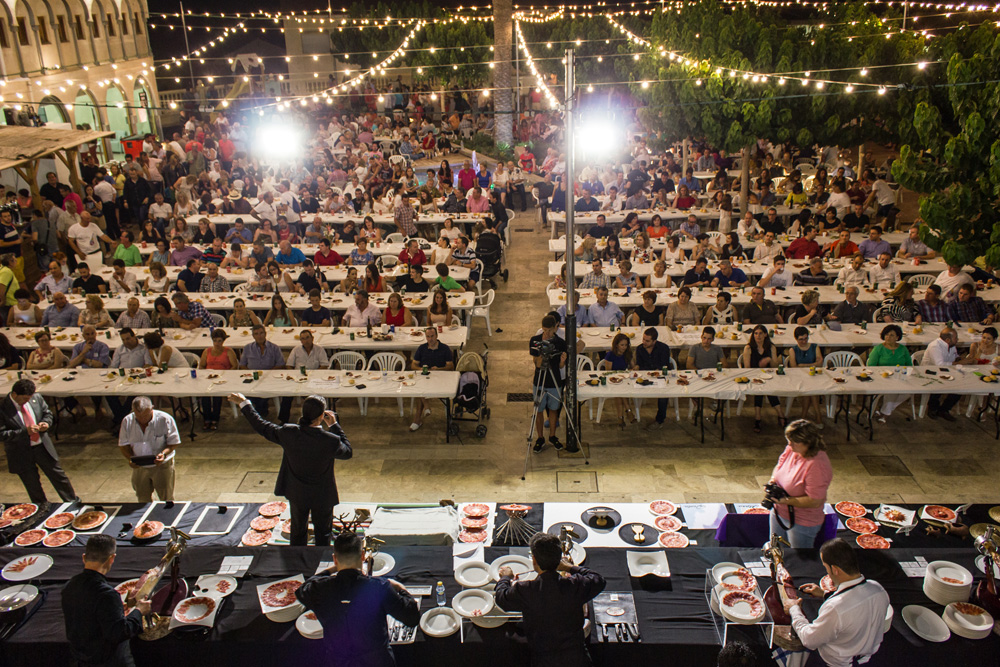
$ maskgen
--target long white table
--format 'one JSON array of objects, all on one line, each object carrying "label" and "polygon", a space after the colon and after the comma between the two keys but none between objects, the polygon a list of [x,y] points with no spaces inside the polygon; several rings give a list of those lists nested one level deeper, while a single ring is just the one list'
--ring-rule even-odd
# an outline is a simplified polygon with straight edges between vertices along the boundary
[{"label": "long white table", "polygon": [[[686,220],[689,215],[695,215],[699,221],[711,221],[718,220],[720,214],[718,210],[705,207],[696,206],[686,210],[674,208],[668,208],[660,210],[650,209],[634,209],[617,212],[575,212],[574,221],[574,226],[586,228],[596,224],[596,217],[603,213],[608,224],[623,223],[628,214],[633,212],[637,214],[640,221],[645,223],[651,221],[654,215],[659,215],[663,221],[674,220]],[[787,217],[796,215],[803,209],[799,207],[788,207],[779,205],[774,207],[779,217]],[[550,212],[547,215],[550,222],[566,225],[566,212]]]},{"label": "long white table", "polygon": [[[871,348],[882,342],[879,335],[883,325],[870,322],[865,330],[859,325],[847,324],[838,332],[825,325],[806,326],[810,334],[810,343],[815,343],[826,352],[839,348]],[[633,347],[640,346],[646,327],[622,326],[613,333],[606,328],[582,327],[578,329],[577,338],[585,343],[585,352],[610,350],[612,340],[619,330],[629,336]],[[657,326],[658,340],[670,346],[674,352],[687,351],[691,346],[700,344],[703,325],[681,327],[680,331],[663,326]],[[912,351],[924,348],[938,337],[945,324],[923,324],[919,326],[904,323],[900,325],[903,332],[902,344]],[[714,345],[732,350],[741,350],[749,342],[752,326],[722,325],[712,325],[716,332]],[[793,334],[798,325],[768,325],[772,342],[786,353],[796,343]],[[957,327],[958,341],[957,347],[966,348],[981,340],[983,326],[978,325],[973,327]]]},{"label": "long white table", "polygon": [[[801,305],[801,294],[809,289],[819,292],[821,305],[833,305],[842,302],[845,297],[833,286],[803,287],[794,287],[778,288],[771,295],[771,288],[766,288],[765,299],[773,302],[780,309]],[[624,289],[609,289],[609,300],[614,301],[621,309],[634,308],[642,304],[642,294],[650,290],[634,289],[628,295]],[[692,303],[700,307],[715,304],[720,288],[693,288]],[[889,290],[883,287],[877,290],[869,287],[861,287],[858,301],[869,304],[881,304]],[[667,305],[677,300],[677,287],[652,289],[657,295],[656,305]],[[750,302],[751,290],[747,288],[723,290],[731,293],[733,305],[741,306]],[[564,289],[548,289],[549,305],[555,309],[565,304],[566,293]],[[1000,301],[1000,285],[978,291],[978,295],[990,304]],[[580,305],[588,306],[596,302],[595,289],[580,289]]]},{"label": "long white table", "polygon": [[[256,277],[256,272],[251,269],[234,269],[227,267],[218,273],[231,284],[237,284],[249,281]],[[343,264],[331,267],[320,267],[328,282],[340,282],[346,277],[351,267]],[[409,269],[406,265],[397,264],[392,267],[381,271],[380,275],[387,279],[393,279],[407,274]],[[468,268],[457,266],[449,266],[449,275],[460,282],[467,281],[471,272]],[[137,282],[140,286],[150,274],[149,267],[130,267],[125,270],[136,277]],[[175,282],[179,274],[185,267],[169,266],[164,269],[171,282]],[[106,266],[94,272],[110,283],[113,273],[113,267]],[[423,274],[429,281],[438,277],[435,268],[428,263],[423,265]],[[290,273],[295,280],[303,270],[301,266],[281,267]],[[359,277],[363,278],[365,267],[357,266]]]},{"label": "long white table", "polygon": [[[350,220],[360,225],[366,216],[371,215],[376,225],[395,227],[394,216],[390,214],[330,214],[326,213],[316,214],[307,214],[299,214],[305,220],[310,222],[318,215],[324,225],[334,224],[341,225]],[[415,225],[442,225],[447,218],[451,218],[455,224],[474,223],[486,217],[492,217],[487,213],[445,213],[428,213],[418,214]],[[187,224],[197,227],[199,219],[208,218],[212,223],[221,224],[234,224],[237,217],[242,219],[247,226],[253,226],[260,223],[249,214],[223,214],[207,215],[197,214],[186,217]]]},{"label": "long white table", "polygon": [[[244,300],[248,309],[258,312],[266,312],[270,307],[272,293],[240,292],[196,293],[189,295],[193,300],[199,301],[208,311],[232,311],[235,299],[239,298]],[[170,300],[170,294],[156,294],[150,293],[145,296],[132,294],[123,296],[108,295],[103,300],[106,309],[112,312],[126,311],[128,298],[137,298],[140,303],[140,309],[150,313],[154,312],[154,304],[156,297],[165,296]],[[342,311],[354,304],[353,296],[346,294],[329,292],[323,294],[320,304],[328,309]],[[465,311],[474,307],[476,297],[474,292],[449,292],[447,296],[449,304],[453,310]],[[403,297],[405,307],[415,311],[424,311],[428,309],[432,301],[430,293],[410,293]],[[298,312],[309,307],[308,297],[285,292],[281,294],[287,305],[293,312]],[[387,305],[387,300],[390,293],[370,293],[370,301],[381,308]],[[82,310],[85,299],[82,295],[68,295],[68,301]],[[43,310],[52,304],[44,302],[39,304]]]},{"label": "long white table", "polygon": [[445,403],[446,441],[451,421],[450,401],[457,393],[460,373],[453,371],[435,371],[423,376],[420,371],[391,372],[318,370],[306,372],[304,376],[297,369],[258,371],[259,378],[254,380],[254,372],[246,370],[214,371],[197,370],[194,378],[189,369],[175,368],[162,372],[153,372],[148,378],[142,370],[127,371],[124,377],[113,371],[90,368],[41,372],[37,371],[5,372],[0,377],[0,388],[7,394],[20,375],[33,379],[39,392],[45,396],[58,397],[116,395],[132,397],[146,395],[180,398],[208,396],[225,396],[235,391],[250,397],[267,399],[315,394],[334,399],[409,398],[434,398]]},{"label": "long white table", "polygon": [[[881,238],[889,243],[893,248],[897,248],[907,238],[908,234],[901,232],[889,232],[883,234]],[[564,254],[566,250],[565,236],[548,240],[549,251],[558,255]],[[657,239],[651,239],[651,248],[661,252],[666,246],[666,237]],[[839,238],[826,235],[818,235],[815,240],[823,247]],[[788,247],[795,239],[788,235],[781,235],[774,241],[784,247]],[[634,246],[633,240],[629,238],[621,238],[622,250],[631,251]],[[851,239],[855,244],[859,244],[868,238],[868,234],[852,233]],[[695,246],[694,241],[684,237],[679,245],[683,249],[689,250]],[[744,244],[744,250],[748,256],[752,256],[756,243]],[[579,247],[583,240],[582,236],[576,235],[574,248]],[[602,249],[607,245],[599,240],[598,247]],[[596,220],[591,219],[588,226],[596,224]]]},{"label": "long white table", "polygon": [[[941,258],[931,260],[927,263],[918,265],[899,259],[892,260],[892,265],[896,267],[902,276],[926,274],[936,277],[941,272],[947,269],[947,265]],[[735,265],[749,277],[760,277],[773,266],[773,261],[738,261]],[[673,278],[683,277],[687,271],[695,267],[695,261],[686,261],[682,263],[667,262],[665,273]],[[832,284],[841,268],[851,264],[847,259],[824,261],[823,268],[828,274]],[[633,261],[631,270],[643,278],[653,274],[654,263]],[[805,260],[787,260],[786,271],[796,274],[806,271],[810,264]],[[578,261],[575,264],[575,275],[578,280],[592,272],[592,264]],[[549,261],[548,272],[550,277],[560,276],[564,265],[564,261]],[[620,274],[619,266],[604,262],[602,270],[613,278]],[[710,260],[707,267],[713,278],[719,269],[719,261]],[[868,260],[864,266],[869,269],[877,265],[876,260]],[[965,272],[971,272],[974,268],[966,265]]]},{"label": "long white table", "polygon": [[[368,250],[377,256],[387,255],[398,256],[405,247],[403,243],[391,243],[383,241],[377,244],[368,244]],[[300,250],[308,259],[312,259],[319,250],[319,244],[298,243],[300,244],[291,244],[293,248]],[[356,248],[356,244],[339,243],[331,246],[332,250],[345,259]],[[156,249],[155,244],[141,242],[136,244],[141,255],[148,258]],[[211,244],[187,244],[204,252],[211,248]],[[244,256],[249,257],[253,246],[248,243],[240,243],[244,248]],[[426,251],[432,247],[426,240],[420,245]],[[231,242],[223,244],[227,254],[231,254],[229,250]],[[267,244],[272,248],[272,252],[277,252],[276,244]]]},{"label": "long white table", "polygon": [[[307,329],[313,334],[315,344],[331,353],[340,350],[387,351],[412,352],[426,341],[423,327],[399,327],[386,338],[377,327],[372,339],[367,337],[366,327],[338,327],[335,333],[332,327],[280,327],[268,326],[267,339],[283,350],[289,350],[299,345],[300,334]],[[165,343],[183,351],[199,352],[213,346],[208,327],[192,330],[175,328],[165,329]],[[37,346],[33,337],[41,328],[0,328],[14,348],[20,350],[34,350]],[[80,327],[50,328],[53,346],[67,352],[83,340]],[[457,352],[468,341],[468,328],[464,326],[450,325],[443,328],[439,336],[440,342]],[[219,327],[229,335],[226,344],[239,354],[240,350],[253,341],[250,327]],[[108,345],[112,351],[122,344],[117,328],[98,332],[98,340]],[[136,334],[140,337],[156,329],[136,329]]]},{"label": "long white table", "polygon": [[[985,395],[992,397],[1000,396],[1000,383],[987,383],[981,378],[991,372],[983,367],[955,366],[943,373],[941,368],[920,366],[909,368],[869,367],[855,367],[821,370],[814,375],[806,368],[786,368],[782,376],[773,369],[734,369],[668,372],[668,377],[663,377],[660,371],[651,371],[604,373],[582,372],[578,378],[577,398],[580,402],[595,399],[623,398],[630,399],[687,398],[696,399],[703,405],[704,399],[729,400],[743,400],[755,396],[799,397],[812,396],[849,397],[853,396],[870,397],[887,394],[903,394],[927,397],[932,394]],[[850,438],[850,403],[846,400],[840,409],[845,411]],[[593,386],[587,382],[607,375],[606,384]],[[724,440],[724,411],[720,409],[718,414]],[[875,426],[869,418],[867,427],[870,440]],[[689,385],[677,384],[680,377],[687,378]],[[639,379],[648,380],[652,383],[644,386],[638,384]],[[748,383],[738,383],[737,378],[750,378]],[[869,375],[864,381],[859,377],[863,371]],[[704,419],[702,419],[702,442],[704,438]]]}]

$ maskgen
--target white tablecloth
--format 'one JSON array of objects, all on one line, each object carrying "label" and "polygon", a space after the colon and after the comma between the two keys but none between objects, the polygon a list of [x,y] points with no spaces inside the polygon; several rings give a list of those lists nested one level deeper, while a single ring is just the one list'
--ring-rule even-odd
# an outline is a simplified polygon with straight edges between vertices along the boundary
[{"label": "white tablecloth", "polygon": [[[228,267],[218,272],[231,284],[237,284],[251,280],[257,275],[253,269],[232,269]],[[350,267],[345,264],[332,267],[320,267],[328,282],[339,282],[346,277]],[[382,277],[393,278],[408,274],[408,267],[400,263],[391,268],[381,271]],[[130,267],[125,270],[134,275],[140,288],[150,274],[148,267]],[[470,269],[458,266],[449,266],[449,275],[460,282],[468,281]],[[175,282],[179,274],[185,268],[177,266],[166,266],[166,273],[171,282]],[[432,281],[438,277],[434,266],[426,263],[423,267],[423,274],[428,281]],[[113,267],[106,266],[94,272],[99,275],[106,281],[112,281]],[[302,266],[283,267],[295,280],[303,271]],[[365,266],[357,266],[359,277],[363,277]]]},{"label": "white tablecloth", "polygon": [[[889,243],[892,247],[897,248],[907,238],[908,234],[901,232],[890,232],[882,234],[882,239]],[[549,240],[549,252],[563,254],[566,250],[565,238],[561,237]],[[815,240],[822,247],[840,238],[836,236],[818,235]],[[661,252],[666,246],[665,238],[651,239],[651,248]],[[775,241],[784,247],[788,246],[796,239],[787,235],[781,235]],[[850,238],[855,244],[859,244],[868,238],[867,234],[853,233]],[[631,238],[622,238],[622,249],[630,251],[634,246]],[[680,242],[680,248],[691,249],[695,245],[694,241],[686,238]],[[744,243],[744,251],[752,257],[756,243]],[[582,236],[577,234],[574,247],[578,247],[582,241]],[[591,219],[588,226],[596,224],[596,220]],[[598,247],[604,247],[599,241]],[[734,219],[734,231],[736,223]]]}]

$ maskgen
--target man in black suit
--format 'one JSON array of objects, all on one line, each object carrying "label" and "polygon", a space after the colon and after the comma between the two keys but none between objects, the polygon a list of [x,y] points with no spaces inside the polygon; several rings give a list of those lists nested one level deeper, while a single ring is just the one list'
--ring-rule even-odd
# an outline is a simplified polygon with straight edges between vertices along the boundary
[{"label": "man in black suit", "polygon": [[[316,546],[330,546],[333,508],[339,501],[334,472],[335,459],[346,460],[352,458],[352,448],[337,420],[334,412],[326,409],[326,400],[313,394],[303,401],[302,414],[297,424],[277,425],[262,418],[247,398],[238,392],[229,395],[229,401],[238,405],[250,424],[260,435],[282,447],[283,454],[274,493],[289,500],[291,517],[290,544],[294,546],[306,546],[309,515],[311,511]],[[324,425],[331,430],[324,430]]]},{"label": "man in black suit", "polygon": [[[585,616],[585,605],[604,590],[606,583],[601,575],[586,568],[575,566],[568,560],[563,560],[562,549],[558,536],[538,532],[532,539],[530,545],[533,563],[538,576],[530,581],[514,581],[512,569],[505,565],[499,569],[500,579],[495,588],[495,598],[498,606],[507,611],[523,611],[523,623],[531,655],[531,667],[585,667],[592,664],[586,648],[583,627]],[[560,572],[567,572],[569,576],[562,576]]]},{"label": "man in black suit", "polygon": [[334,567],[319,573],[305,582],[296,592],[296,598],[315,614],[323,628],[323,640],[330,664],[340,667],[393,667],[395,663],[387,632],[386,615],[390,615],[408,626],[416,626],[421,618],[417,603],[401,583],[385,578],[372,578],[362,573],[362,539],[352,532],[343,532],[336,537],[333,551]]},{"label": "man in black suit", "polygon": [[0,404],[0,438],[3,442],[8,465],[8,471],[20,477],[32,503],[41,504],[48,502],[41,483],[38,468],[44,472],[63,501],[74,501],[77,496],[69,479],[59,464],[58,456],[48,432],[54,417],[43,397],[35,393],[35,383],[28,379],[20,379],[14,384],[10,393]]},{"label": "man in black suit", "polygon": [[114,536],[99,534],[88,539],[83,556],[84,570],[73,577],[63,589],[61,601],[67,637],[72,655],[80,667],[135,667],[128,640],[143,632],[142,616],[150,614],[150,599],[137,600],[135,607],[126,615],[119,594],[105,578],[115,561],[116,543]]}]

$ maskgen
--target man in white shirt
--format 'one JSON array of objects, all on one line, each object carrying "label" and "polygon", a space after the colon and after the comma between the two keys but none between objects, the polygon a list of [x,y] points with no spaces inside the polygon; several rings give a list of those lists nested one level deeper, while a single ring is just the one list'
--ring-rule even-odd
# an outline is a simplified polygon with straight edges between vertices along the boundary
[{"label": "man in white shirt", "polygon": [[137,280],[133,273],[126,271],[125,265],[123,259],[115,259],[113,262],[113,273],[109,281],[112,294],[128,294],[135,291]]},{"label": "man in white shirt", "polygon": [[838,274],[835,284],[852,285],[862,285],[866,284],[870,273],[864,268],[864,256],[860,253],[855,253],[851,260],[851,264],[842,268]]},{"label": "man in white shirt", "polygon": [[[957,339],[957,333],[953,328],[945,326],[941,331],[938,338],[930,343],[926,348],[921,366],[942,367],[954,365],[959,362],[959,354],[956,347]],[[942,418],[950,422],[958,421],[949,411],[960,401],[960,396],[953,394],[942,395],[933,393],[929,398],[928,407],[928,416],[932,419]]]},{"label": "man in white shirt", "polygon": [[[303,367],[307,370],[327,369],[329,364],[326,352],[323,348],[314,344],[314,338],[311,330],[303,329],[300,335],[300,344],[293,349],[286,361],[287,367],[297,371]],[[281,398],[278,420],[283,423],[289,422],[293,396],[285,396]]]},{"label": "man in white shirt", "polygon": [[270,221],[273,226],[277,221],[277,210],[274,204],[274,197],[270,191],[263,193],[258,203],[251,212],[251,216],[259,221],[266,220]]},{"label": "man in white shirt", "polygon": [[[878,650],[882,641],[884,621],[889,605],[888,595],[880,584],[861,576],[854,548],[840,537],[824,543],[820,550],[820,558],[826,571],[836,586],[836,590],[828,596],[821,606],[816,619],[810,623],[802,612],[800,599],[790,600],[785,603],[785,611],[791,615],[793,628],[805,647],[816,651],[828,667],[850,667],[855,664],[865,664]],[[806,584],[799,590],[813,597],[823,597],[823,590],[815,584]]]},{"label": "man in white shirt", "polygon": [[851,212],[851,202],[850,198],[839,184],[835,182],[832,186],[832,191],[826,203],[826,208],[836,208],[838,219],[843,220],[846,215]]},{"label": "man in white shirt", "polygon": [[958,296],[958,290],[964,284],[975,285],[975,283],[969,274],[962,270],[962,266],[949,264],[947,269],[940,274],[936,279],[934,284],[940,286],[942,290],[941,299],[948,303],[955,301]]},{"label": "man in white shirt", "polygon": [[358,290],[355,294],[355,304],[349,307],[342,318],[341,325],[345,327],[365,327],[369,324],[375,326],[381,324],[381,312],[376,305],[370,303],[368,292],[364,290]]},{"label": "man in white shirt", "polygon": [[889,252],[884,252],[879,255],[877,264],[869,269],[869,283],[873,285],[879,283],[889,286],[897,284],[901,281],[900,273],[898,267],[891,263],[891,256]]},{"label": "man in white shirt", "polygon": [[895,204],[896,193],[888,184],[884,177],[878,177],[873,184],[871,193],[865,202],[865,208],[870,208],[874,202],[878,202],[877,216],[881,218],[886,218],[886,227],[890,230],[894,229],[896,211]]},{"label": "man in white shirt", "polygon": [[784,256],[779,254],[773,258],[773,264],[771,268],[767,270],[758,283],[759,287],[787,287],[791,285],[794,277],[791,271],[786,271],[786,260]]},{"label": "man in white shirt", "polygon": [[100,244],[102,240],[109,244],[113,247],[117,245],[114,241],[101,231],[99,227],[91,222],[90,212],[84,211],[80,215],[80,221],[68,229],[67,235],[70,246],[81,262],[86,262],[89,266],[102,267],[104,262]]},{"label": "man in white shirt", "polygon": [[173,213],[171,205],[165,202],[163,194],[158,192],[154,196],[154,203],[149,206],[148,219],[153,221],[157,228],[163,231],[164,226],[168,223]]},{"label": "man in white shirt", "polygon": [[284,180],[278,185],[279,197],[279,207],[285,207],[282,211],[290,225],[294,227],[302,219],[296,209],[298,205],[296,196],[291,192],[291,186],[289,180]]},{"label": "man in white shirt", "polygon": [[753,261],[768,261],[781,254],[783,249],[780,245],[775,242],[775,234],[769,231],[764,234],[763,241],[755,247]]},{"label": "man in white shirt", "polygon": [[[132,485],[139,503],[151,503],[154,490],[160,501],[173,501],[174,481],[175,476],[174,465],[175,447],[181,443],[175,420],[168,413],[153,408],[152,400],[145,396],[138,396],[132,402],[132,412],[123,419],[119,433],[119,445],[122,455],[127,459],[132,470]],[[137,464],[132,457],[152,457],[151,461],[141,460]]]},{"label": "man in white shirt", "polygon": [[605,211],[620,212],[623,208],[626,200],[619,193],[617,187],[611,186],[608,190],[608,198],[600,209]]}]

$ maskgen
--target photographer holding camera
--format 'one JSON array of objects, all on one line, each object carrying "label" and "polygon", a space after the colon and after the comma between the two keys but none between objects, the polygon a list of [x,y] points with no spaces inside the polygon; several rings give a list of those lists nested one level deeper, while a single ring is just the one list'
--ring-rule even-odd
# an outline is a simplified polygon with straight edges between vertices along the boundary
[{"label": "photographer holding camera", "polygon": [[825,443],[817,426],[811,422],[801,419],[794,421],[785,428],[786,447],[780,456],[769,481],[765,486],[765,497],[761,504],[770,511],[770,533],[784,537],[793,548],[812,548],[825,520],[823,508],[832,478],[832,467],[825,450]]},{"label": "photographer holding camera", "polygon": [[[549,423],[549,443],[558,451],[564,447],[556,435],[556,426],[561,404],[561,370],[565,365],[567,357],[566,341],[557,335],[558,319],[548,314],[541,321],[542,332],[532,337],[529,342],[529,350],[535,366],[533,385],[533,395],[536,408],[535,426],[537,437],[533,450],[536,454],[543,449],[545,442],[543,430],[546,417]],[[579,451],[575,448],[566,451]]]}]

